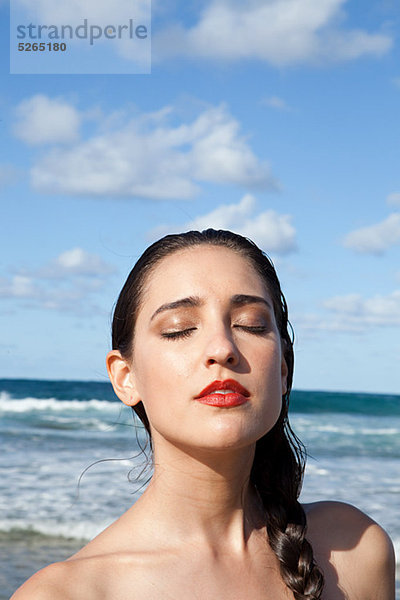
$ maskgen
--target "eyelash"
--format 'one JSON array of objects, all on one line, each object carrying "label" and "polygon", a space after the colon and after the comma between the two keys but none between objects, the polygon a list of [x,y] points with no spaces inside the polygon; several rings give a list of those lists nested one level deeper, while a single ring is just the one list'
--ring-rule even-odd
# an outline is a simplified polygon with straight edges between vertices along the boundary
[{"label": "eyelash", "polygon": [[173,339],[171,340],[185,338],[190,336],[191,332],[195,330],[195,328],[191,328],[183,330],[179,331],[167,332],[161,334],[162,337],[166,339]]},{"label": "eyelash", "polygon": [[[173,340],[182,339],[186,338],[190,336],[192,332],[196,330],[196,328],[190,328],[183,330],[179,331],[167,332],[160,334],[164,339],[168,339]],[[254,326],[254,327],[238,325],[234,325],[234,327],[239,328],[249,333],[252,333],[256,335],[263,335],[267,331],[267,327],[263,326]]]},{"label": "eyelash", "polygon": [[260,335],[264,334],[267,330],[267,326],[243,326],[237,325],[233,327],[238,327],[250,333],[252,333]]}]

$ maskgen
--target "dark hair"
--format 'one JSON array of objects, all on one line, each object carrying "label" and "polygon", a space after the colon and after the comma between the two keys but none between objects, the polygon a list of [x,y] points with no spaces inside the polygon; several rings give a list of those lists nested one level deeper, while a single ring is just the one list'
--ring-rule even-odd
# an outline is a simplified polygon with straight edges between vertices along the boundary
[{"label": "dark hair", "polygon": [[[252,241],[229,231],[208,229],[204,231],[193,231],[165,236],[146,249],[131,271],[122,289],[115,307],[112,329],[112,346],[127,358],[131,356],[135,323],[140,305],[144,286],[148,276],[157,263],[165,257],[177,251],[200,245],[220,246],[231,249],[249,260],[266,285],[273,301],[275,317],[280,335],[284,357],[288,368],[287,389],[283,396],[281,413],[274,427],[257,442],[250,478],[258,492],[263,504],[269,544],[279,560],[281,576],[297,600],[320,600],[324,582],[322,573],[314,561],[312,548],[306,537],[306,515],[298,499],[301,489],[305,464],[305,448],[290,427],[288,416],[289,399],[292,383],[294,363],[293,346],[293,333],[288,318],[287,306],[272,262]],[[151,440],[150,425],[142,402],[133,408],[146,428]]]}]

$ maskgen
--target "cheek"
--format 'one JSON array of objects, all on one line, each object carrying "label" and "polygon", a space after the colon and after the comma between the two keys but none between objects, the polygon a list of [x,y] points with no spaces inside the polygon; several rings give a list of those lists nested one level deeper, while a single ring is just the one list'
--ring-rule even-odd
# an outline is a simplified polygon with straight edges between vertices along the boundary
[{"label": "cheek", "polygon": [[272,384],[277,381],[281,381],[282,369],[282,356],[280,346],[274,342],[259,349],[253,353],[253,362],[255,371],[259,374],[261,380],[266,384]]},{"label": "cheek", "polygon": [[256,365],[255,369],[259,374],[257,381],[258,391],[261,403],[261,407],[264,417],[271,422],[275,422],[278,418],[281,411],[282,403],[282,395],[284,391],[282,384],[282,360],[280,348],[273,347],[265,350],[263,353],[258,353],[255,357]]},{"label": "cheek", "polygon": [[144,345],[138,348],[133,362],[133,369],[136,388],[141,399],[145,405],[161,402],[165,405],[165,398],[171,397],[171,395],[178,395],[185,381],[189,380],[194,371],[189,364],[190,360],[187,354],[179,352],[172,345],[172,341],[167,344],[150,344]]}]

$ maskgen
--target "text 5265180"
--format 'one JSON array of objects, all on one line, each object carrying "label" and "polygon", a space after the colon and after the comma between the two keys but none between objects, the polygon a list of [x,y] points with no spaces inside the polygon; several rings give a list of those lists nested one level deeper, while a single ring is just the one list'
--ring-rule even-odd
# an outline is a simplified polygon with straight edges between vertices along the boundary
[{"label": "text 5265180", "polygon": [[50,51],[59,52],[59,51],[64,52],[68,49],[66,43],[50,42],[33,43],[29,42],[22,42],[18,44],[18,51],[23,52],[21,51],[28,52],[46,52]]}]

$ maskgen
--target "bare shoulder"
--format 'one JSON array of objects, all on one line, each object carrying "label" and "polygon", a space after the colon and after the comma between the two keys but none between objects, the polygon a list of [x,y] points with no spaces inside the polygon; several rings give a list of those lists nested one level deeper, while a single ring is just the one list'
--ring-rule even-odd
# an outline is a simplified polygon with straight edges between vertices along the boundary
[{"label": "bare shoulder", "polygon": [[356,507],[347,503],[332,501],[324,501],[304,505],[307,518],[309,534],[319,542],[328,543],[332,549],[347,550],[357,549],[364,552],[368,550],[370,544],[373,543],[375,556],[378,549],[383,555],[392,554],[393,548],[390,538],[384,530],[372,519]]},{"label": "bare shoulder", "polygon": [[[160,582],[154,579],[154,570],[158,573],[157,566],[163,567],[163,560],[153,552],[102,552],[94,546],[89,545],[75,555],[63,562],[55,563],[39,571],[23,584],[14,594],[10,600],[110,600],[124,600],[128,597],[134,600],[149,598],[149,580],[154,590]],[[167,565],[170,571],[171,561],[166,560]],[[162,596],[162,588],[160,588],[157,598]],[[166,577],[168,570],[164,568],[163,572]],[[134,588],[131,587],[134,580]]]},{"label": "bare shoulder", "polygon": [[37,572],[24,583],[13,595],[10,600],[72,600],[70,587],[67,583],[73,574],[74,565],[67,561],[52,564]]},{"label": "bare shoulder", "polygon": [[[112,597],[110,590],[115,582],[116,576],[121,569],[121,565],[126,565],[128,561],[113,554],[85,555],[78,557],[79,553],[64,561],[52,564],[39,571],[24,583],[15,593],[10,600],[80,600],[84,598],[88,600],[99,600]],[[131,573],[135,574],[135,569],[131,568],[133,562],[131,559],[129,566]]]},{"label": "bare shoulder", "polygon": [[373,520],[364,513],[352,505],[340,502],[326,501],[303,505],[307,516],[308,532],[307,536],[313,546],[317,560],[329,570],[333,570],[336,578],[344,590],[353,590],[353,597],[368,600],[394,600],[395,594],[394,585],[395,562],[393,545],[387,533]]}]

